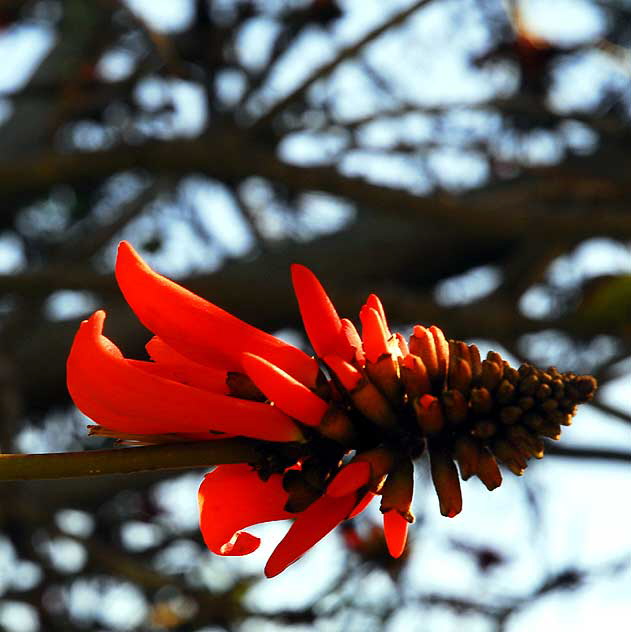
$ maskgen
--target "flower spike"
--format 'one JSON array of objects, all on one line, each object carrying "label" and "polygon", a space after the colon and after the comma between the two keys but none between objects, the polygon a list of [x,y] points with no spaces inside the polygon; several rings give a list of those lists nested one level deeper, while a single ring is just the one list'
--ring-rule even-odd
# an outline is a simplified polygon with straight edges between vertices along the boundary
[{"label": "flower spike", "polygon": [[437,326],[415,328],[408,344],[401,334],[390,332],[383,306],[377,295],[370,295],[361,310],[363,342],[351,321],[340,318],[322,286],[310,270],[300,265],[292,266],[292,278],[304,324],[318,359],[245,323],[150,269],[124,241],[120,247],[115,274],[132,309],[155,335],[146,346],[152,361],[127,359],[103,334],[104,312],[97,312],[80,326],[67,361],[68,388],[77,406],[99,424],[89,433],[130,442],[153,443],[219,440],[239,436],[256,439],[251,464],[220,465],[205,477],[199,489],[200,525],[207,548],[220,555],[245,555],[259,547],[259,539],[242,530],[259,522],[295,518],[293,523],[268,560],[264,574],[275,577],[344,520],[360,514],[379,493],[386,545],[392,557],[404,556],[409,524],[413,522],[414,462],[428,449],[431,474],[442,514],[452,518],[463,509],[459,478],[478,477],[490,491],[503,482],[498,462],[519,476],[531,458],[543,458],[545,437],[556,439],[570,423],[578,405],[591,399],[597,386],[594,378],[524,364],[515,370],[495,351],[482,360],[477,346],[446,338]]}]

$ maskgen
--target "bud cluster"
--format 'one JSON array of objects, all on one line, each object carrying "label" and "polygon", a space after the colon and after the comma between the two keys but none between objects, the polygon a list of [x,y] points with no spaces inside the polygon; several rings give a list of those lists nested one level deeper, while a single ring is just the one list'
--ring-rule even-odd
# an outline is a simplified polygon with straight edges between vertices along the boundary
[{"label": "bud cluster", "polygon": [[333,355],[322,359],[330,378],[319,385],[318,394],[329,402],[329,409],[308,442],[299,468],[285,470],[284,486],[289,495],[287,511],[300,512],[324,494],[337,498],[359,489],[381,494],[383,514],[394,513],[409,523],[414,519],[410,509],[413,483],[413,461],[428,449],[431,474],[443,515],[454,516],[462,510],[459,476],[464,480],[476,475],[490,491],[499,486],[502,478],[498,462],[517,475],[521,475],[531,457],[543,458],[545,438],[559,439],[562,426],[569,426],[579,404],[590,400],[597,388],[594,377],[560,372],[552,366],[545,371],[528,364],[513,369],[497,352],[490,352],[482,360],[477,346],[445,339],[440,328],[416,326],[408,344],[399,334],[390,334],[372,312],[365,320],[364,330],[371,317],[382,330],[376,344],[369,325],[362,347],[358,347],[350,362]]}]

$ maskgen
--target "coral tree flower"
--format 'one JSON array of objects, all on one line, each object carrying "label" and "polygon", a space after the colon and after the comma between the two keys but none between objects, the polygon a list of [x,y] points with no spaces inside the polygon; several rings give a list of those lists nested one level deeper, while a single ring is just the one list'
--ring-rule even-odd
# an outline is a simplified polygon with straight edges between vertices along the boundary
[{"label": "coral tree flower", "polygon": [[[517,475],[522,473],[530,457],[543,457],[543,437],[558,439],[562,425],[569,425],[577,404],[591,398],[596,387],[594,378],[524,365],[515,371],[494,351],[482,360],[476,346],[447,339],[438,327],[415,326],[409,341],[390,331],[380,298],[371,294],[360,311],[361,337],[350,320],[341,318],[317,278],[305,266],[293,265],[291,273],[299,308],[315,357],[247,324],[150,269],[127,242],[120,243],[115,274],[125,298],[143,325],[155,334],[146,346],[151,361],[128,360],[103,333],[105,313],[98,311],[80,325],[67,362],[68,389],[78,408],[97,423],[92,433],[146,443],[182,440],[204,441],[239,436],[270,442],[267,463],[220,465],[206,475],[199,489],[200,527],[208,548],[218,555],[245,555],[259,547],[259,539],[243,530],[252,524],[293,518],[291,526],[270,557],[264,572],[270,578],[280,573],[339,524],[359,514],[373,499],[380,495],[386,546],[394,559],[403,555],[412,514],[414,463],[427,449],[431,474],[442,515],[453,517],[462,510],[460,480],[476,475],[490,490],[502,484],[498,460]],[[284,443],[294,447],[284,452],[273,451]]]}]

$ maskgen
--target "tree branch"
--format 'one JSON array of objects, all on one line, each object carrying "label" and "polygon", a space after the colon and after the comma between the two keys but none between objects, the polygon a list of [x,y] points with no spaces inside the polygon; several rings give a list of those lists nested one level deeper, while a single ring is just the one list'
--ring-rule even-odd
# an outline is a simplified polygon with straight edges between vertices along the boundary
[{"label": "tree branch", "polygon": [[432,0],[419,0],[406,9],[397,13],[380,25],[366,34],[358,41],[344,48],[329,62],[319,67],[291,92],[277,102],[260,118],[253,124],[252,129],[260,129],[270,124],[279,113],[305,93],[315,82],[329,74],[344,61],[357,55],[366,45],[379,37],[389,29],[402,23],[417,10],[428,4]]}]

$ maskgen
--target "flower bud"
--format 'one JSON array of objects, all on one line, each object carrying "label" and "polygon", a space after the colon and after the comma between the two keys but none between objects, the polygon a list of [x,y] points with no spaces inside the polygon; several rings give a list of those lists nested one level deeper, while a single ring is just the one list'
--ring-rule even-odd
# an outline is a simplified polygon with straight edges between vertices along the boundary
[{"label": "flower bud", "polygon": [[459,467],[461,478],[466,481],[478,471],[479,453],[479,447],[477,442],[473,438],[463,435],[457,438],[454,445],[454,455]]},{"label": "flower bud", "polygon": [[425,435],[434,435],[441,431],[445,423],[440,404],[435,396],[429,395],[424,395],[414,401],[413,404],[419,426]]},{"label": "flower bud", "polygon": [[494,457],[487,448],[482,448],[479,453],[478,468],[476,474],[486,487],[490,491],[500,486],[502,481],[502,476],[500,470]]},{"label": "flower bud", "polygon": [[444,448],[434,446],[429,449],[431,474],[433,483],[438,496],[441,514],[447,517],[455,517],[462,509],[462,498],[460,484],[457,469],[452,459]]}]

